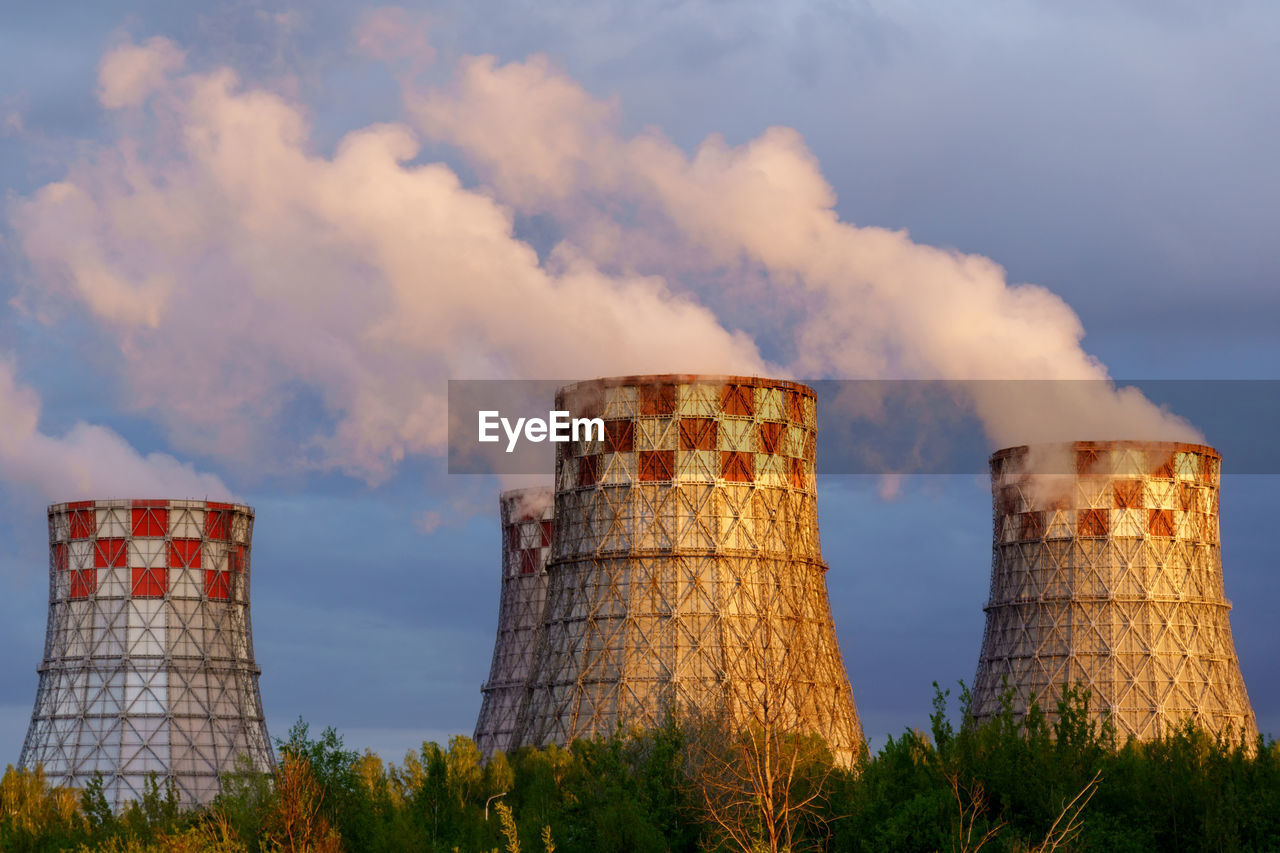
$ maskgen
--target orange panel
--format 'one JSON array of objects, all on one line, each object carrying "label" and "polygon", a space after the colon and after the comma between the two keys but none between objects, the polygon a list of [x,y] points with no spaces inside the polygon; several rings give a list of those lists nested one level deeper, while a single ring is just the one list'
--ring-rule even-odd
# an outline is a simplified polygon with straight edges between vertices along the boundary
[{"label": "orange panel", "polygon": [[721,400],[722,410],[725,415],[750,416],[754,415],[754,407],[753,390],[750,386],[734,385],[727,385],[722,388]]},{"label": "orange panel", "polygon": [[754,478],[752,466],[751,454],[739,451],[721,451],[721,479],[732,482],[751,482]]},{"label": "orange panel", "polygon": [[647,384],[639,386],[640,408],[640,415],[645,416],[668,416],[674,414],[676,397],[676,388],[674,384],[662,383],[660,384]]},{"label": "orange panel", "polygon": [[1087,473],[1093,470],[1096,466],[1100,456],[1100,451],[1092,449],[1077,449],[1076,454],[1076,473],[1080,474]]},{"label": "orange panel", "polygon": [[1151,535],[1167,537],[1174,535],[1173,514],[1173,510],[1151,509],[1148,513],[1148,530]]},{"label": "orange panel", "polygon": [[125,539],[118,538],[98,539],[94,550],[94,565],[98,568],[123,567],[127,565],[127,543]]},{"label": "orange panel", "polygon": [[132,596],[139,598],[162,598],[167,590],[167,569],[161,568],[133,568],[132,573]]},{"label": "orange panel", "polygon": [[658,451],[642,451],[638,453],[638,480],[643,481],[672,481],[674,470],[674,451],[666,450]]},{"label": "orange panel", "polygon": [[535,573],[537,552],[532,549],[525,549],[520,551],[521,559],[521,566],[520,568],[521,574],[531,574]]},{"label": "orange panel", "polygon": [[1109,528],[1109,515],[1108,510],[1088,509],[1080,512],[1078,516],[1077,531],[1079,536],[1106,536]]},{"label": "orange panel", "polygon": [[804,460],[793,457],[787,457],[788,474],[791,486],[797,489],[806,489],[808,485]]},{"label": "orange panel", "polygon": [[1020,527],[1019,539],[1024,540],[1040,539],[1044,534],[1044,513],[1039,511],[1019,513]]},{"label": "orange panel", "polygon": [[1018,510],[1019,496],[1018,490],[1016,486],[1002,486],[999,491],[999,495],[998,499],[1000,508],[1000,513],[1003,517],[1015,514]]},{"label": "orange panel", "polygon": [[1143,483],[1139,480],[1131,480],[1117,479],[1113,483],[1114,507],[1121,509],[1141,508],[1143,503]]},{"label": "orange panel", "polygon": [[605,452],[629,452],[633,450],[633,443],[634,423],[630,420],[611,420],[605,422]]},{"label": "orange panel", "polygon": [[57,570],[64,571],[68,569],[68,551],[66,545],[60,543],[55,545],[53,554],[55,569]]},{"label": "orange panel", "polygon": [[547,547],[551,545],[553,537],[553,522],[549,521],[541,521],[541,547]]},{"label": "orange panel", "polygon": [[776,422],[763,422],[759,424],[760,452],[768,454],[775,454],[780,452],[781,438],[784,424]]},{"label": "orange panel", "polygon": [[679,446],[681,450],[715,450],[718,437],[717,421],[711,419],[686,417],[679,420]]},{"label": "orange panel", "polygon": [[803,395],[794,391],[786,391],[786,415],[789,420],[796,423],[803,423]]},{"label": "orange panel", "polygon": [[595,485],[599,478],[599,455],[594,454],[581,457],[578,461],[578,486],[582,487]]}]

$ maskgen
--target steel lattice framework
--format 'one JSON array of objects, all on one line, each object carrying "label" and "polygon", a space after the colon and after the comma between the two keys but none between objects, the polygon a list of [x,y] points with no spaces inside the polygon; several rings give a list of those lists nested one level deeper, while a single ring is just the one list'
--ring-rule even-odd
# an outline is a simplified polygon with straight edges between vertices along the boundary
[{"label": "steel lattice framework", "polygon": [[[1082,442],[1060,447],[1004,449],[991,457],[994,518],[993,568],[984,639],[973,692],[973,710],[980,719],[998,712],[1005,682],[1016,691],[1014,710],[1023,714],[1035,697],[1048,712],[1065,685],[1081,684],[1091,692],[1091,711],[1096,720],[1109,713],[1119,737],[1156,738],[1189,718],[1211,732],[1252,739],[1258,732],[1234,648],[1228,617],[1230,605],[1224,594],[1219,535],[1220,455],[1212,448],[1192,443]],[[1028,473],[1030,452],[1067,461],[1066,474]]]},{"label": "steel lattice framework", "polygon": [[250,551],[254,513],[248,506],[200,501],[108,500],[57,504],[49,507],[50,599],[46,643],[33,715],[19,760],[24,767],[42,766],[53,783],[82,787],[100,772],[108,801],[116,807],[141,795],[150,773],[173,783],[184,805],[207,803],[219,790],[219,774],[233,769],[237,756],[246,755],[257,769],[269,769],[273,763],[258,688],[259,670],[254,661],[249,610]]},{"label": "steel lattice framework", "polygon": [[482,689],[483,697],[473,739],[487,758],[497,751],[509,751],[513,745],[518,707],[526,685],[536,636],[543,617],[547,582],[546,566],[553,535],[553,491],[545,487],[505,491],[499,497],[502,541],[502,570],[498,625],[489,677]]},{"label": "steel lattice framework", "polygon": [[560,389],[555,408],[606,421],[605,440],[576,441],[557,445],[555,533],[549,566],[546,611],[517,725],[516,744],[565,744],[578,737],[612,733],[620,726],[655,727],[669,711],[715,710],[743,725],[759,724],[823,736],[840,762],[850,763],[864,746],[853,697],[836,639],[819,545],[815,484],[816,423],[813,390],[797,383],[745,377],[648,376],[595,380]]}]

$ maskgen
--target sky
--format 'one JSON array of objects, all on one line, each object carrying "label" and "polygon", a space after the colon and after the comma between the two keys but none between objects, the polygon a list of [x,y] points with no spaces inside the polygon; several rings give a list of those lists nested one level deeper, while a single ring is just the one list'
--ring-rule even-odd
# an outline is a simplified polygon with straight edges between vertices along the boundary
[{"label": "sky", "polygon": [[[7,11],[0,42],[0,610],[0,761],[16,761],[32,707],[47,610],[46,504],[79,497],[231,495],[255,507],[253,632],[269,729],[279,736],[300,716],[394,760],[424,740],[471,732],[489,663],[498,592],[497,480],[445,474],[443,405],[447,378],[552,378],[668,371],[758,372],[809,378],[1003,378],[1276,379],[1280,362],[1279,115],[1273,106],[1280,12],[1265,2],[902,3],[754,2],[282,4],[245,1],[194,9],[167,3],[43,4]],[[894,490],[874,478],[824,476],[818,491],[832,609],[862,722],[871,743],[926,721],[932,686],[974,677],[990,568],[990,487],[981,477],[908,477]],[[1237,650],[1262,731],[1280,732],[1273,528],[1277,477],[1241,472],[1223,482],[1223,568]],[[1074,430],[1136,423],[1182,436],[1197,429],[1132,397],[1108,394]],[[993,445],[1031,438],[1062,420],[978,405]]]}]

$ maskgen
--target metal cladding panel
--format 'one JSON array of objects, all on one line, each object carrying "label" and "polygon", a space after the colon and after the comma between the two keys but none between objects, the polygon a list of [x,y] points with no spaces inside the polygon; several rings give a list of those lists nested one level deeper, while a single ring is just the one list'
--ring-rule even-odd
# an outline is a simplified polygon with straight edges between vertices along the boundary
[{"label": "metal cladding panel", "polygon": [[117,807],[143,794],[149,773],[172,781],[185,805],[205,804],[217,793],[220,773],[232,770],[236,755],[247,755],[256,767],[267,770],[274,762],[264,724],[248,614],[248,576],[253,514],[249,507],[204,501],[110,500],[59,504],[49,507],[50,557],[50,615],[34,711],[20,759],[21,766],[41,765],[54,783],[81,787],[101,772],[108,800]]},{"label": "metal cladding panel", "polygon": [[[516,744],[567,743],[577,737],[612,733],[620,725],[657,726],[667,712],[694,708],[727,712],[742,724],[761,722],[823,736],[839,760],[848,764],[862,748],[862,734],[834,632],[818,538],[814,471],[816,423],[813,391],[797,383],[757,378],[678,375],[605,379],[568,386],[558,393],[555,408],[605,420],[605,440],[567,442],[557,447],[554,537],[548,567],[545,612],[517,721]],[[757,686],[778,683],[777,696],[764,697]]]},{"label": "metal cladding panel", "polygon": [[[1218,535],[1219,453],[1204,445],[1155,442],[1080,442],[1070,445],[1005,449],[992,455],[993,565],[985,633],[972,696],[975,716],[985,718],[998,713],[1005,681],[1015,694],[1015,711],[1023,714],[1034,700],[1051,712],[1064,685],[1081,684],[1091,692],[1091,712],[1097,720],[1108,714],[1120,737],[1156,738],[1190,719],[1214,733],[1250,740],[1258,733],[1230,633]],[[1034,453],[1066,462],[1064,474],[1026,473]]]},{"label": "metal cladding panel", "polygon": [[505,491],[499,497],[502,563],[498,624],[489,676],[482,690],[483,699],[474,734],[477,745],[486,756],[511,749],[518,707],[526,683],[536,635],[543,617],[547,579],[546,568],[554,534],[554,512],[553,491],[546,487]]}]

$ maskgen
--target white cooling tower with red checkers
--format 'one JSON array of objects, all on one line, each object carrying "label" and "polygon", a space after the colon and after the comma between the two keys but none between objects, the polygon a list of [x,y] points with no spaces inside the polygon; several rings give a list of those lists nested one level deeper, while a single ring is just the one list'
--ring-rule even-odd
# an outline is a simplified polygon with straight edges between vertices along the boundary
[{"label": "white cooling tower with red checkers", "polygon": [[818,535],[815,471],[816,431],[815,392],[799,383],[755,377],[670,375],[617,377],[579,383],[559,390],[555,409],[604,420],[605,435],[557,445],[554,537],[547,569],[546,607],[516,725],[518,745],[568,744],[577,738],[612,734],[622,728],[660,726],[669,712],[723,713],[736,724],[822,736],[839,762],[850,765],[863,748],[861,728],[834,629]]},{"label": "white cooling tower with red checkers", "polygon": [[[1238,662],[1228,618],[1231,606],[1225,595],[1219,534],[1220,455],[1212,447],[1196,444],[1130,441],[1089,441],[1057,446],[1007,448],[991,456],[994,525],[992,576],[984,639],[973,691],[972,711],[979,720],[1000,713],[1004,691],[1012,690],[1013,711],[1021,716],[1035,700],[1051,714],[1064,686],[1079,685],[1089,691],[1093,719],[1109,718],[1120,738],[1156,739],[1191,720],[1213,734],[1251,741],[1258,731]],[[1044,465],[1029,461],[1037,457],[1059,458],[1062,474],[1032,473]]]},{"label": "white cooling tower with red checkers", "polygon": [[549,488],[507,490],[500,495],[502,550],[502,570],[498,625],[489,677],[482,688],[483,699],[473,738],[486,756],[511,749],[519,703],[524,691],[537,633],[544,611],[547,578],[546,567],[553,535],[553,491]]},{"label": "white cooling tower with red checkers", "polygon": [[254,661],[249,610],[250,552],[254,514],[248,506],[192,500],[104,500],[57,504],[49,507],[50,595],[47,635],[35,707],[20,759],[22,767],[42,766],[52,783],[82,787],[100,773],[108,801],[117,806],[142,794],[149,776],[173,783],[184,805],[206,803],[219,791],[219,774],[232,770],[241,754],[260,770],[273,764],[258,688],[259,670]]}]

